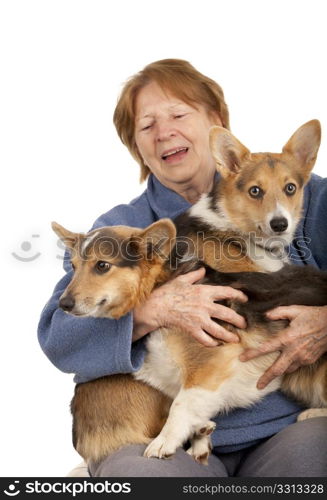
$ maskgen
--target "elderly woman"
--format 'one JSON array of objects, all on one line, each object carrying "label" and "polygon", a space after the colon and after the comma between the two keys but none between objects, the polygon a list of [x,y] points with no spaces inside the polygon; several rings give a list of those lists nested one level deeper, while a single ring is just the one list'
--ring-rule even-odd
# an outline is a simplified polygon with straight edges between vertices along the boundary
[{"label": "elderly woman", "polygon": [[[126,205],[120,205],[99,217],[92,228],[121,224],[143,228],[163,217],[174,218],[185,211],[213,186],[215,178],[215,163],[210,153],[208,137],[210,126],[217,124],[229,129],[229,117],[222,90],[218,84],[200,73],[186,61],[172,59],[153,62],[129,80],[123,90],[114,114],[114,122],[121,139],[141,167],[141,181],[147,180],[147,187],[143,194]],[[212,287],[196,284],[205,271],[199,270],[177,278],[154,291],[147,302],[119,320],[74,317],[66,314],[58,306],[58,300],[71,279],[72,271],[69,261],[65,261],[66,274],[57,285],[42,314],[39,326],[39,341],[48,358],[63,372],[75,373],[75,381],[79,383],[116,373],[132,372],[140,368],[145,355],[144,336],[161,326],[175,326],[181,328],[207,346],[216,346],[218,338],[228,342],[238,342],[237,337],[217,324],[212,318],[220,318],[240,328],[245,326],[245,320],[229,308],[214,303],[222,298],[235,297],[245,299],[241,292],[219,286],[212,295]],[[143,457],[144,446],[136,445],[126,446],[99,463],[89,463],[90,474],[96,476],[212,476],[324,476],[327,470],[326,417],[314,418],[296,423],[301,407],[278,391],[268,395],[252,408],[235,410],[227,415],[217,417],[217,431],[212,435],[213,451],[208,467],[198,464],[181,448],[171,460],[148,459]],[[288,318],[291,324],[272,342],[263,345],[259,351],[244,353],[244,360],[273,350],[282,352],[278,359],[259,381],[259,387],[263,387],[276,376],[288,370],[292,371],[302,364],[312,363],[327,350],[327,306],[323,308],[293,306],[277,309],[271,313],[271,319]],[[302,245],[291,246],[291,260],[327,269],[327,231],[323,229],[327,213],[327,180],[314,175],[306,187],[304,217],[298,226],[297,237],[302,237]]]}]

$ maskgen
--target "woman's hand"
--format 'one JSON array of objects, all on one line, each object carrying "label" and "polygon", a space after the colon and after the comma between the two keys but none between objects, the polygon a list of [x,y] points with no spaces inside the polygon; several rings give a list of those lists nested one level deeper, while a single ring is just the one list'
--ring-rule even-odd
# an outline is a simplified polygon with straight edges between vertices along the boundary
[{"label": "woman's hand", "polygon": [[205,276],[205,269],[202,268],[178,277],[154,290],[147,301],[142,305],[134,309],[134,322],[133,341],[137,340],[148,333],[160,327],[177,327],[188,333],[205,346],[217,346],[219,341],[234,342],[239,342],[238,336],[227,330],[215,322],[212,318],[220,319],[230,323],[239,328],[246,328],[246,323],[244,318],[231,309],[214,302],[225,299],[232,299],[246,302],[247,298],[243,293],[230,287],[199,284],[194,284]]},{"label": "woman's hand", "polygon": [[288,327],[280,332],[277,336],[264,343],[256,349],[248,349],[244,351],[240,357],[240,361],[247,361],[264,354],[276,351],[280,351],[280,355],[268,370],[259,379],[257,385],[257,389],[262,389],[267,385],[275,378],[285,373],[290,373],[296,370],[299,366],[313,364],[327,349],[327,306],[320,307],[302,306],[293,305],[275,308],[267,313],[267,317],[272,320],[287,319],[291,322]]}]

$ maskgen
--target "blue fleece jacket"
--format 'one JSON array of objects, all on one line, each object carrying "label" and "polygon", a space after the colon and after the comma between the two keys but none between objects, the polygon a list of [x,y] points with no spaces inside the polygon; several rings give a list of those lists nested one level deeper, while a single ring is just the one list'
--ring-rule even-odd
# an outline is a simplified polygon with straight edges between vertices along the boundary
[{"label": "blue fleece jacket", "polygon": [[[95,318],[79,318],[66,314],[58,306],[58,300],[72,278],[71,264],[66,259],[64,266],[67,273],[59,282],[55,288],[52,296],[42,312],[38,330],[38,336],[41,347],[52,363],[64,372],[75,374],[75,382],[79,383],[116,373],[130,373],[140,368],[145,355],[144,338],[132,344],[132,329],[133,321],[131,313],[118,320]],[[274,434],[295,421],[301,409],[297,403],[289,400],[278,391],[267,396],[257,404],[247,409],[238,409],[216,419],[217,429],[213,436],[215,451],[224,452],[235,451],[252,445],[265,438]],[[290,258],[296,264],[310,264],[322,269],[327,269],[327,180],[313,175],[305,190],[303,217],[298,226],[295,240],[290,248]],[[127,205],[119,205],[98,218],[92,229],[109,225],[125,225],[143,228],[157,220],[166,217],[174,218],[188,209],[190,204],[176,193],[162,185],[154,176],[150,175],[147,188],[140,196]]]}]

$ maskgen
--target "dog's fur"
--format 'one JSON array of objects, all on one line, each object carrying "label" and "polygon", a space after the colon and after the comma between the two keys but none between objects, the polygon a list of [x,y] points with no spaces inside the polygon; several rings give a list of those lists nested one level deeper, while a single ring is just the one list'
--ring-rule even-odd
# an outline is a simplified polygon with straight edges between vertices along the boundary
[{"label": "dog's fur", "polygon": [[[87,460],[97,461],[122,446],[132,443],[147,443],[146,456],[169,457],[187,440],[191,440],[189,453],[205,464],[210,450],[210,434],[215,426],[209,419],[219,412],[250,405],[279,387],[290,396],[309,406],[327,407],[327,360],[324,356],[313,365],[300,367],[296,372],[276,379],[260,392],[256,387],[257,379],[277,359],[278,353],[271,353],[244,363],[238,359],[243,349],[257,346],[285,327],[287,320],[268,322],[264,313],[273,307],[292,304],[322,306],[327,304],[327,274],[311,268],[284,265],[287,260],[285,248],[292,240],[296,224],[301,214],[303,188],[308,179],[318,151],[320,139],[319,121],[312,121],[300,128],[285,146],[282,154],[252,154],[225,129],[216,126],[211,133],[211,145],[222,179],[210,194],[205,196],[174,224],[165,218],[143,230],[121,226],[100,228],[86,235],[71,233],[54,222],[53,228],[71,250],[75,275],[60,300],[60,306],[68,312],[80,316],[119,318],[144,301],[155,287],[178,275],[204,265],[208,268],[203,283],[226,285],[243,290],[249,297],[248,303],[229,301],[225,303],[247,318],[247,329],[243,331],[225,323],[226,328],[238,333],[241,342],[224,344],[216,348],[205,347],[182,331],[163,328],[147,336],[147,356],[141,369],[132,375],[115,375],[77,385],[71,407],[74,419],[73,435],[75,448]],[[290,184],[296,187],[290,193],[285,191]],[[199,231],[205,236],[199,240]],[[275,271],[269,274],[261,271]]]}]

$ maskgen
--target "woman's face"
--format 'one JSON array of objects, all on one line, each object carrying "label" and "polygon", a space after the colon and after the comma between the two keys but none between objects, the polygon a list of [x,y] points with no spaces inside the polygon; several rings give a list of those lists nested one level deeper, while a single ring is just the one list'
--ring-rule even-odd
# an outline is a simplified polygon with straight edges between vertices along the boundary
[{"label": "woman's face", "polygon": [[180,184],[196,183],[202,177],[213,177],[215,170],[215,164],[209,148],[209,130],[212,125],[221,125],[220,117],[210,117],[203,106],[197,104],[197,109],[182,101],[173,95],[164,92],[154,81],[139,91],[136,102],[135,138],[139,152],[145,163],[159,180],[165,185],[173,189]]}]

